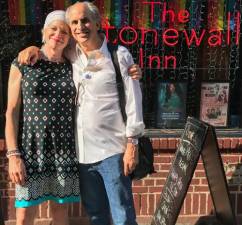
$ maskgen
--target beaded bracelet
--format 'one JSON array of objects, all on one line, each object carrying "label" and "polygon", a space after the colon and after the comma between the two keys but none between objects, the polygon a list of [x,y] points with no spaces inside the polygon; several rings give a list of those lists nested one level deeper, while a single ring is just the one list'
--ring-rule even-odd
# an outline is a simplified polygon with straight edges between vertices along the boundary
[{"label": "beaded bracelet", "polygon": [[18,151],[20,150],[9,150],[8,152],[7,150],[6,157],[8,158],[12,156],[19,156],[22,154]]}]

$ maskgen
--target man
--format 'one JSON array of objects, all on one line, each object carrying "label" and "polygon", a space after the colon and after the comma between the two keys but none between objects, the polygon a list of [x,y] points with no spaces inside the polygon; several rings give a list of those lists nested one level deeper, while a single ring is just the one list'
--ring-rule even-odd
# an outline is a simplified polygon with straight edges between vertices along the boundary
[{"label": "man", "polygon": [[[110,225],[109,212],[110,208],[114,225],[136,225],[131,186],[131,181],[127,174],[132,172],[137,163],[137,156],[136,139],[131,138],[143,133],[144,126],[142,118],[142,103],[139,82],[131,79],[128,75],[127,68],[133,64],[132,57],[126,48],[119,46],[117,53],[124,82],[126,93],[126,106],[127,122],[126,127],[123,121],[119,106],[119,101],[117,92],[115,71],[107,47],[107,43],[105,38],[99,31],[101,28],[101,20],[98,10],[92,3],[86,2],[78,2],[67,9],[66,15],[73,37],[78,43],[75,54],[70,57],[73,63],[74,73],[74,81],[79,84],[79,95],[76,121],[77,125],[76,141],[77,145],[77,149],[80,165],[80,187],[83,204],[90,217],[92,225]],[[96,63],[91,61],[90,59],[95,59]],[[79,77],[82,72],[83,76]],[[96,69],[92,68],[96,65]]]},{"label": "man", "polygon": [[[131,55],[126,48],[119,46],[117,51],[118,59],[123,80],[126,97],[126,106],[127,122],[124,124],[120,109],[116,81],[116,76],[114,67],[109,53],[107,47],[107,42],[105,36],[100,33],[101,25],[101,19],[97,8],[91,2],[78,2],[68,8],[66,12],[66,17],[71,29],[72,35],[77,43],[67,52],[67,56],[71,60],[73,67],[73,77],[78,90],[76,118],[76,147],[79,160],[81,197],[85,208],[90,218],[92,225],[110,225],[110,209],[114,225],[137,225],[132,195],[131,181],[128,175],[133,171],[137,163],[137,137],[143,133],[144,127],[142,115],[142,99],[139,81],[132,79],[128,74],[128,68],[134,63]],[[136,67],[136,73],[139,74]]]}]

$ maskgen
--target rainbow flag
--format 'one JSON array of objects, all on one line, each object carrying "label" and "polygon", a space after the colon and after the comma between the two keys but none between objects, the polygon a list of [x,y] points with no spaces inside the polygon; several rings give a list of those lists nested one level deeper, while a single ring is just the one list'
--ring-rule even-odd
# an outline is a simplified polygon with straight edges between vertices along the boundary
[{"label": "rainbow flag", "polygon": [[203,5],[202,0],[192,0],[190,5],[189,8],[190,15],[189,28],[192,29],[199,30],[201,28],[202,16],[202,12],[203,8],[202,10]]},{"label": "rainbow flag", "polygon": [[224,30],[224,0],[208,0],[208,29]]},{"label": "rainbow flag", "polygon": [[133,0],[132,24],[134,27],[139,28],[149,28],[151,27],[150,18],[150,9],[148,5],[146,5],[142,4],[142,2],[138,0]]},{"label": "rainbow flag", "polygon": [[97,7],[99,10],[102,20],[102,25],[103,27],[108,24],[110,24],[110,18],[105,18],[104,15],[104,1],[102,0],[95,0],[94,3]]},{"label": "rainbow flag", "polygon": [[[162,2],[161,5],[158,6],[157,4],[154,8],[154,20],[155,21],[151,22],[151,17],[150,19],[151,27],[156,29],[160,29],[161,27],[161,16],[160,16],[162,12],[161,8],[162,9],[164,9],[164,2]],[[159,0],[155,0],[155,2],[160,2]]]},{"label": "rainbow flag", "polygon": [[108,19],[109,19],[110,22],[111,16],[111,0],[103,0],[104,2],[104,3],[103,18]]},{"label": "rainbow flag", "polygon": [[[235,29],[235,13],[236,11],[240,11],[240,0],[231,0],[227,1],[227,3],[226,7],[227,11],[226,14],[230,12],[231,17],[230,20],[230,29],[233,30]],[[227,22],[226,25],[227,27]]]},{"label": "rainbow flag", "polygon": [[14,25],[18,25],[19,21],[19,1],[17,0],[8,0],[8,8],[9,14],[10,24]]},{"label": "rainbow flag", "polygon": [[167,10],[173,10],[175,14],[175,18],[173,22],[170,15],[169,19],[168,16],[166,17],[169,25],[169,28],[174,28],[178,30],[184,30],[185,28],[185,24],[178,21],[177,16],[180,11],[181,10],[185,10],[186,8],[186,0],[178,0],[180,1],[174,0],[170,0],[172,1],[167,2]]},{"label": "rainbow flag", "polygon": [[8,7],[10,23],[12,25],[30,25],[43,24],[45,18],[48,13],[54,10],[64,10],[69,6],[74,3],[78,1],[76,0],[47,0],[43,1],[37,0],[8,0]]},{"label": "rainbow flag", "polygon": [[225,8],[224,0],[220,0],[218,6],[218,15],[217,19],[218,17],[217,24],[217,29],[219,30],[223,30],[224,28],[224,18],[225,20],[224,16]]},{"label": "rainbow flag", "polygon": [[113,25],[118,28],[120,28],[125,25],[128,25],[129,8],[129,4],[128,0],[116,0],[111,2],[110,20],[111,25]]}]

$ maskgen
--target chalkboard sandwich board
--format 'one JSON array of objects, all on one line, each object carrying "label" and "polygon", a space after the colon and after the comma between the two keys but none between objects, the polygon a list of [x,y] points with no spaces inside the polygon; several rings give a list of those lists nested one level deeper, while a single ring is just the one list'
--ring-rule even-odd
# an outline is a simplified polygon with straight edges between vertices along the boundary
[{"label": "chalkboard sandwich board", "polygon": [[161,194],[160,202],[159,202],[152,221],[152,225],[175,225],[177,219],[192,178],[200,156],[201,154],[208,182],[211,195],[215,209],[217,219],[224,225],[236,225],[235,217],[230,202],[228,188],[221,157],[218,148],[216,134],[213,127],[210,125],[194,118],[188,117],[183,134],[182,134],[180,143],[177,150],[169,173]]}]

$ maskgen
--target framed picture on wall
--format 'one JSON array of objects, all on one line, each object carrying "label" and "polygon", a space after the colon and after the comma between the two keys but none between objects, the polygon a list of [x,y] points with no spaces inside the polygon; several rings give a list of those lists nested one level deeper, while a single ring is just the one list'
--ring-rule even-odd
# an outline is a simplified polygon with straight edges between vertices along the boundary
[{"label": "framed picture on wall", "polygon": [[226,127],[228,124],[228,113],[229,97],[230,89],[229,82],[202,82],[201,85],[200,109],[200,120],[201,120],[210,124],[216,127]]},{"label": "framed picture on wall", "polygon": [[168,81],[170,82],[161,82],[157,83],[156,107],[156,127],[159,128],[183,128],[186,120],[186,112],[187,90],[187,82],[172,82]]}]

